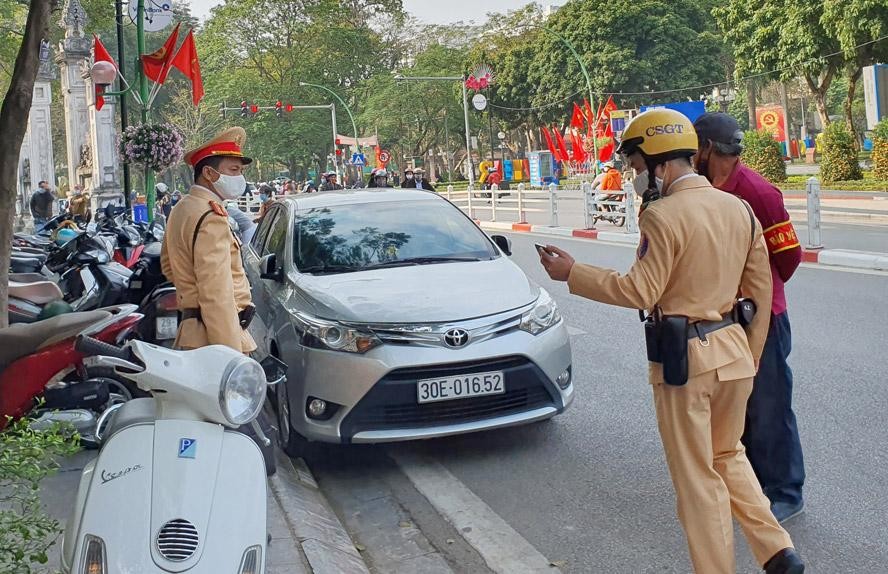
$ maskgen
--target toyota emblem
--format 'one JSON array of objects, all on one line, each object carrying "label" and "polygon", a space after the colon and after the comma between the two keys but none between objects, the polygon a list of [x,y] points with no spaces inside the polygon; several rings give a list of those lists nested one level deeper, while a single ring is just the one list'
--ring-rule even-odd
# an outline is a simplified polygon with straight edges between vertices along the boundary
[{"label": "toyota emblem", "polygon": [[469,342],[469,334],[465,329],[455,328],[447,331],[444,335],[444,341],[447,346],[456,348],[464,346]]}]

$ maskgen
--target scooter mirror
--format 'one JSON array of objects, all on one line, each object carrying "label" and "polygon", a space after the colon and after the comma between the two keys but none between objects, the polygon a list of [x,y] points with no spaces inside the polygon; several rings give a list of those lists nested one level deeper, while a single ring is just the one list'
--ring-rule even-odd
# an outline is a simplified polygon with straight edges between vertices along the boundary
[{"label": "scooter mirror", "polygon": [[284,362],[273,356],[269,355],[259,363],[265,373],[266,379],[269,386],[272,386],[286,381],[287,366]]}]

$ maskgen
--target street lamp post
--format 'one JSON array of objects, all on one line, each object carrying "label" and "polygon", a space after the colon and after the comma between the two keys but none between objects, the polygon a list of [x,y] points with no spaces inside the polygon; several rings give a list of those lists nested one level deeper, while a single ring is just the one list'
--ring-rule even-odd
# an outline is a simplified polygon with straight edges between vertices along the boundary
[{"label": "street lamp post", "polygon": [[465,76],[404,76],[399,74],[394,76],[395,81],[461,81],[464,113],[466,146],[469,185],[474,187],[474,168],[471,153],[471,145],[469,123],[469,117],[467,91],[465,84]]},{"label": "street lamp post", "polygon": [[[361,153],[361,146],[354,117],[349,107],[341,97],[334,91],[324,86],[300,81],[298,85],[302,86],[313,87],[327,92],[333,96],[344,108],[348,114],[353,126],[354,138],[358,153]],[[335,123],[335,116],[334,121]]]}]

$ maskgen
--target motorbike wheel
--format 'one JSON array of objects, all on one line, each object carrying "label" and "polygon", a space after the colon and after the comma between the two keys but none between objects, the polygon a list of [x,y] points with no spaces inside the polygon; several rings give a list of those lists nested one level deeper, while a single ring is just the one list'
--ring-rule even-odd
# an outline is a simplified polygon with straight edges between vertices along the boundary
[{"label": "motorbike wheel", "polygon": [[623,217],[615,217],[613,221],[615,226],[622,227],[625,225],[626,220],[625,216],[621,216]]},{"label": "motorbike wheel", "polygon": [[286,454],[292,458],[296,458],[303,457],[306,453],[308,441],[293,429],[290,420],[290,404],[287,389],[287,383],[283,382],[275,387],[276,391],[276,409],[278,428],[278,442],[280,447]]}]

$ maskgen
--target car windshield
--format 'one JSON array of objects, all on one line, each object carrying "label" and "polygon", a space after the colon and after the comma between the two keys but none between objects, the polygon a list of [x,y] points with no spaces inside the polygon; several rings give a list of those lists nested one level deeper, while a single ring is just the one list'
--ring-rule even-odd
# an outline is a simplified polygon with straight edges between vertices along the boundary
[{"label": "car windshield", "polygon": [[376,268],[492,259],[498,255],[491,243],[481,231],[457,209],[443,201],[386,202],[337,205],[298,211],[295,219],[294,250],[295,263],[300,272],[317,274],[352,272]]}]

